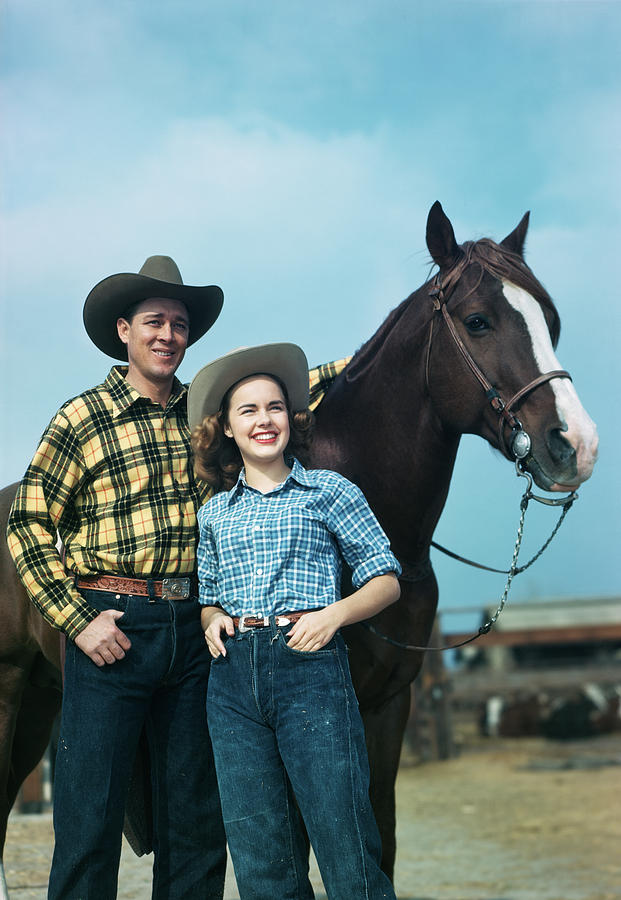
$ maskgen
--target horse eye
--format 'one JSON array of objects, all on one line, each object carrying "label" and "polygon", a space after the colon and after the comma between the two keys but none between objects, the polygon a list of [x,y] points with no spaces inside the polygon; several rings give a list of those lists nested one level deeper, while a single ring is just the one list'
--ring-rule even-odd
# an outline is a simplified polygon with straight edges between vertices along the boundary
[{"label": "horse eye", "polygon": [[487,318],[481,315],[475,315],[468,316],[464,323],[469,332],[473,334],[480,333],[489,330],[490,324]]}]

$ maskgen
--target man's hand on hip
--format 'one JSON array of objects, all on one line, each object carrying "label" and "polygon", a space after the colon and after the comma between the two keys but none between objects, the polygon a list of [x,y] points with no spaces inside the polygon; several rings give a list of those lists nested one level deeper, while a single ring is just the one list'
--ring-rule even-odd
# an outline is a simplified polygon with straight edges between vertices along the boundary
[{"label": "man's hand on hip", "polygon": [[126,651],[130,649],[131,643],[129,639],[116,625],[116,620],[122,616],[123,612],[119,610],[104,610],[83,629],[75,639],[76,646],[86,654],[96,665],[101,667],[107,664],[111,664],[124,658]]}]

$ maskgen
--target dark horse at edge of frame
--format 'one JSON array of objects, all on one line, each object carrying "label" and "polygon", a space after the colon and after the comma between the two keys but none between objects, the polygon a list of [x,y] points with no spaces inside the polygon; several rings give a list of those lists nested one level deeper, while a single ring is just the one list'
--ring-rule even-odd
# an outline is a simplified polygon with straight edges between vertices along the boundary
[{"label": "dark horse at edge of frame", "polygon": [[[560,330],[559,317],[549,296],[522,259],[529,214],[500,245],[488,239],[457,245],[451,223],[436,202],[427,217],[427,246],[440,272],[395,308],[372,338],[358,351],[317,408],[312,466],[335,469],[360,485],[388,535],[403,568],[400,600],[373,620],[375,629],[395,641],[427,646],[437,606],[438,588],[429,557],[430,543],[446,499],[461,434],[477,433],[512,461],[510,426],[504,424],[457,346],[459,341],[513,411],[533,443],[522,464],[540,488],[551,491],[574,489],[591,475],[597,452],[597,434],[566,373],[562,372],[554,353]],[[0,848],[4,843],[7,817],[21,783],[43,754],[60,701],[59,635],[45,624],[25,595],[2,540],[0,567],[3,588],[0,603]],[[353,677],[365,725],[371,772],[371,796],[383,843],[383,869],[392,877],[395,857],[395,780],[409,707],[410,687],[422,664],[423,653],[399,648],[359,624],[345,629]],[[16,485],[0,491],[0,522],[3,532]],[[135,852],[147,849],[134,834]]]}]

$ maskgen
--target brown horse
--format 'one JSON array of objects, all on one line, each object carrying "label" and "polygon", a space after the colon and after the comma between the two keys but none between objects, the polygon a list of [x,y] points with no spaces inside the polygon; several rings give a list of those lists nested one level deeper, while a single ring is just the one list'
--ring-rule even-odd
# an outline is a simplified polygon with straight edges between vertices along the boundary
[{"label": "brown horse", "polygon": [[[487,239],[458,246],[450,222],[437,202],[428,214],[427,244],[440,273],[397,307],[336,380],[317,410],[313,466],[336,469],[360,485],[388,534],[403,567],[401,600],[373,620],[375,629],[395,641],[425,646],[431,632],[439,592],[428,556],[432,536],[446,499],[460,437],[464,433],[478,433],[510,459],[525,452],[522,463],[543,490],[574,488],[590,476],[598,449],[595,427],[581,407],[572,384],[555,359],[553,347],[559,336],[559,319],[551,299],[521,258],[529,216],[499,245]],[[2,583],[0,657],[2,680],[0,684],[0,766],[1,838],[18,785],[42,754],[59,699],[59,680],[52,665],[57,662],[58,637],[34,615],[10,561],[0,556]],[[422,664],[422,653],[396,647],[360,624],[347,629],[352,672],[365,723],[372,777],[371,795],[383,842],[383,869],[392,875],[395,852],[394,784],[409,706],[410,685]],[[3,491],[0,517],[3,527],[14,488]],[[50,683],[40,684],[44,672]]]},{"label": "brown horse", "polygon": [[0,540],[0,575],[2,590],[0,597],[0,885],[0,898],[4,881],[1,858],[6,835],[7,818],[22,783],[40,760],[49,742],[53,723],[61,705],[60,642],[59,633],[48,625],[30,601],[18,577],[4,538],[9,511],[17,488],[16,483],[0,491],[0,522],[3,530]]},{"label": "brown horse", "polygon": [[[552,300],[524,262],[522,254],[529,214],[500,245],[487,239],[458,246],[450,222],[437,202],[429,211],[426,242],[440,273],[398,306],[337,379],[318,408],[312,465],[336,469],[361,487],[384,528],[403,567],[400,601],[375,618],[373,628],[397,642],[427,646],[434,619],[439,589],[428,556],[433,533],[445,503],[461,434],[478,433],[512,460],[512,441],[517,435],[519,452],[524,452],[524,432],[532,444],[521,464],[545,490],[574,489],[591,475],[597,452],[597,430],[580,405],[573,385],[556,360],[553,348],[559,337],[560,322]],[[403,735],[409,709],[410,687],[422,664],[422,654],[387,643],[360,624],[346,629],[352,672],[365,724],[371,771],[371,795],[383,842],[383,869],[392,874],[395,854],[395,814],[394,787]]]}]

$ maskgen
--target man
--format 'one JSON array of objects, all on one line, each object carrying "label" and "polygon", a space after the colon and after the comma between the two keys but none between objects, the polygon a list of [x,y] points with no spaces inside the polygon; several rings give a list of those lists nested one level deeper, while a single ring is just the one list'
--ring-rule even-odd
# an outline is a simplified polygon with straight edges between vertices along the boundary
[{"label": "man", "polygon": [[[153,815],[153,898],[222,898],[226,862],[225,841],[205,713],[205,697],[209,658],[200,625],[195,576],[196,511],[207,497],[207,488],[195,482],[191,465],[185,389],[174,376],[187,348],[210,328],[220,312],[223,300],[221,288],[185,286],[172,258],[149,257],[138,274],[116,274],[95,285],[84,305],[84,324],[91,339],[105,353],[128,364],[113,367],[104,383],[67,402],[49,424],[17,494],[8,527],[8,544],[28,593],[45,618],[67,636],[62,724],[55,774],[54,808],[55,846],[48,896],[52,900],[116,898],[124,810],[133,763],[143,727],[148,741]],[[65,548],[64,564],[55,549],[57,531]]]}]

